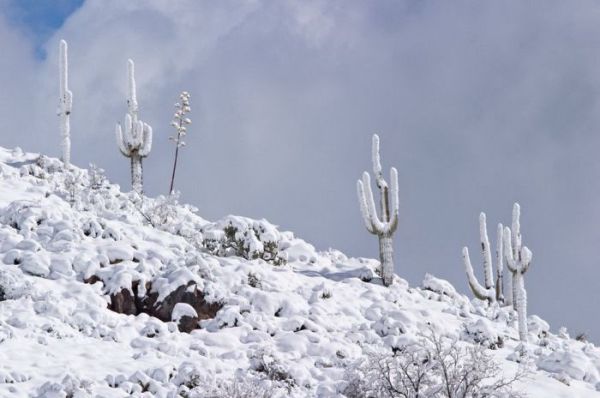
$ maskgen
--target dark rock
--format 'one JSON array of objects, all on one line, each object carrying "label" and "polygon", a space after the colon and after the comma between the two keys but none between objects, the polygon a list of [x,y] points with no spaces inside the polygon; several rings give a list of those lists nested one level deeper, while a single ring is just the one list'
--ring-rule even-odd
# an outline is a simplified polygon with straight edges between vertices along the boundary
[{"label": "dark rock", "polygon": [[[224,306],[220,303],[210,303],[205,300],[204,293],[199,290],[194,282],[192,281],[185,285],[180,286],[163,300],[158,303],[158,292],[149,293],[144,296],[140,297],[139,292],[139,285],[140,281],[134,281],[132,285],[132,291],[125,289],[110,295],[111,302],[107,308],[118,313],[133,315],[144,313],[157,318],[165,322],[171,321],[171,314],[176,304],[181,303],[189,304],[197,313],[198,317],[183,316],[179,321],[178,327],[180,331],[188,333],[199,327],[199,322],[202,320],[215,318],[216,313]],[[102,279],[94,275],[83,282],[92,284]],[[152,287],[151,282],[146,282],[145,287],[145,292],[150,292]]]},{"label": "dark rock", "polygon": [[184,317],[181,317],[178,324],[178,328],[180,332],[190,333],[193,330],[198,328],[199,319],[196,317],[182,316]]},{"label": "dark rock", "polygon": [[130,315],[135,315],[139,314],[138,308],[136,306],[135,298],[130,291],[126,289],[123,289],[117,293],[110,295],[111,301],[108,308],[115,312]]}]

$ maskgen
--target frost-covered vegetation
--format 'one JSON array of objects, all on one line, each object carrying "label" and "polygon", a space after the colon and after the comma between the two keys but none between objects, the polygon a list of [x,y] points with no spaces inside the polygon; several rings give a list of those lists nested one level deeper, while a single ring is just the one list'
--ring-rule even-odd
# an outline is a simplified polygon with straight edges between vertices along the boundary
[{"label": "frost-covered vegetation", "polygon": [[[128,111],[123,129],[117,125],[117,142],[122,153],[131,159],[132,192],[123,192],[95,165],[86,170],[70,164],[69,117],[72,99],[67,82],[66,42],[61,42],[60,65],[62,160],[0,147],[0,396],[53,397],[324,397],[480,398],[485,397],[600,397],[600,350],[582,337],[572,339],[563,327],[554,335],[545,321],[535,315],[527,316],[527,298],[523,276],[531,264],[532,252],[522,244],[519,204],[514,204],[511,228],[498,226],[495,281],[485,213],[479,217],[484,276],[483,284],[476,279],[467,248],[463,248],[463,259],[474,300],[458,292],[449,282],[426,273],[421,287],[413,287],[394,273],[392,237],[398,225],[398,172],[392,167],[390,184],[383,178],[377,134],[373,136],[372,158],[375,181],[380,191],[380,217],[377,212],[368,172],[357,184],[360,207],[367,230],[379,237],[380,261],[349,257],[333,249],[324,252],[268,222],[232,215],[211,223],[199,216],[195,207],[181,204],[172,189],[177,163],[175,159],[169,195],[153,198],[143,195],[142,158],[150,153],[153,130],[139,119],[133,61],[129,61]],[[187,130],[190,94],[182,93],[175,121],[177,151]],[[504,262],[511,275],[504,290]]]},{"label": "frost-covered vegetation", "polygon": [[171,125],[176,131],[174,135],[168,138],[175,143],[175,153],[172,174],[168,193],[173,194],[174,188],[175,175],[178,162],[179,153],[179,149],[186,145],[184,139],[187,133],[187,126],[191,124],[191,119],[186,115],[191,111],[190,102],[190,96],[189,92],[185,91],[179,95],[179,101],[175,105],[176,110]]},{"label": "frost-covered vegetation", "polygon": [[[411,287],[397,275],[393,284],[386,288],[378,275],[379,261],[349,258],[335,249],[322,252],[288,232],[282,232],[266,221],[230,216],[213,223],[198,217],[194,208],[163,198],[147,198],[134,192],[123,193],[97,169],[65,168],[61,160],[15,150],[0,150],[0,318],[0,396],[205,397],[351,397],[355,388],[377,388],[386,374],[371,365],[390,363],[390,372],[410,363],[406,352],[420,346],[424,331],[433,330],[462,364],[477,364],[473,371],[484,387],[512,378],[526,368],[531,374],[514,382],[513,389],[526,391],[530,397],[564,396],[579,397],[600,396],[595,391],[600,382],[600,350],[590,343],[571,339],[565,329],[555,336],[545,321],[529,315],[526,343],[520,341],[516,310],[488,300],[470,300],[445,281],[427,274],[422,287]],[[430,370],[427,380],[438,380],[440,374]],[[364,380],[356,372],[366,372]]]}]

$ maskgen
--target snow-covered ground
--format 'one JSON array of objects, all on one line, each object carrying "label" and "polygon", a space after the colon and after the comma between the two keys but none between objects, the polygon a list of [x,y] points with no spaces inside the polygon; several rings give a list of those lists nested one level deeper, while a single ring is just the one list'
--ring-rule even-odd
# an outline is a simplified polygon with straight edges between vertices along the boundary
[{"label": "snow-covered ground", "polygon": [[[0,150],[0,397],[40,396],[45,397],[87,396],[110,397],[147,396],[205,396],[185,393],[197,386],[214,386],[237,377],[258,384],[283,386],[278,396],[307,397],[341,397],[346,370],[373,347],[396,348],[429,328],[457,337],[463,344],[485,344],[507,374],[517,371],[518,361],[529,363],[533,373],[517,385],[531,397],[600,397],[600,350],[589,343],[572,340],[564,330],[555,336],[543,320],[529,316],[530,344],[520,347],[513,310],[491,306],[458,293],[450,283],[426,274],[422,287],[413,287],[397,276],[392,287],[384,288],[376,274],[377,260],[349,258],[339,251],[317,252],[313,246],[287,232],[281,232],[266,221],[231,216],[213,224],[196,215],[192,207],[176,205],[171,198],[142,199],[107,183],[99,172],[74,168],[66,173],[58,160],[16,150]],[[171,308],[166,303],[177,293],[190,299]],[[188,333],[178,331],[185,321],[199,327]],[[228,235],[238,247],[219,246]],[[110,310],[118,300],[121,312],[140,313],[127,315]],[[150,310],[169,318],[162,321],[148,314]]]}]

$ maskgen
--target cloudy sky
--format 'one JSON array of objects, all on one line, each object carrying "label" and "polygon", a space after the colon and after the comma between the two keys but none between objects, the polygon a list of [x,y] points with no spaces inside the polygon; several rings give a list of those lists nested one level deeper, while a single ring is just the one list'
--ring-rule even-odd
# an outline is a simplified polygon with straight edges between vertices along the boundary
[{"label": "cloudy sky", "polygon": [[600,342],[600,254],[600,142],[600,5],[593,1],[509,1],[495,2],[410,0],[338,1],[178,1],[60,0],[48,7],[47,2],[0,0],[0,145],[55,155],[59,154],[57,51],[61,37],[69,42],[70,84],[75,96],[72,120],[73,161],[82,167],[92,162],[104,168],[111,179],[127,189],[129,170],[114,141],[114,124],[125,116],[126,58],[135,59],[141,118],[154,127],[154,149],[145,164],[146,191],[150,196],[167,192],[173,149],[168,140],[174,101],[183,89],[192,92],[192,123],[175,184],[185,201],[196,205],[207,220],[233,214],[265,218],[323,248],[334,247],[354,256],[377,257],[376,239],[365,231],[357,204],[354,181],[370,166],[370,137],[375,131],[381,135],[384,167],[398,167],[401,201],[400,222],[395,245],[397,274],[418,285],[426,271],[449,280],[463,292],[467,292],[460,252],[468,244],[478,265],[478,212],[487,211],[492,241],[496,222],[509,223],[513,201],[521,202],[523,239],[535,255],[526,279],[531,310],[558,327],[566,324],[572,333],[583,332]]}]

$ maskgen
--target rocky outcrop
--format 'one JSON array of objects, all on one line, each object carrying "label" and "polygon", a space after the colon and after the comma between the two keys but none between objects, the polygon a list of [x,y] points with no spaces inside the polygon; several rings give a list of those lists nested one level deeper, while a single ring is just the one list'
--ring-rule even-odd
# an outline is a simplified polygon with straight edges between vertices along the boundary
[{"label": "rocky outcrop", "polygon": [[[199,328],[199,321],[214,318],[218,311],[223,307],[222,303],[216,302],[212,303],[207,301],[203,292],[198,287],[194,281],[190,281],[186,284],[180,286],[159,302],[159,292],[152,292],[152,282],[146,282],[144,288],[144,292],[150,292],[145,295],[139,294],[140,289],[140,281],[133,281],[131,289],[125,288],[109,295],[110,301],[108,308],[113,311],[118,313],[130,315],[137,315],[141,313],[145,313],[166,322],[171,321],[174,308],[179,303],[185,303],[192,307],[197,316],[183,316],[178,319],[178,327],[180,331],[188,333],[195,329]],[[86,283],[90,283],[103,282],[100,278],[95,275],[85,280]]]}]

